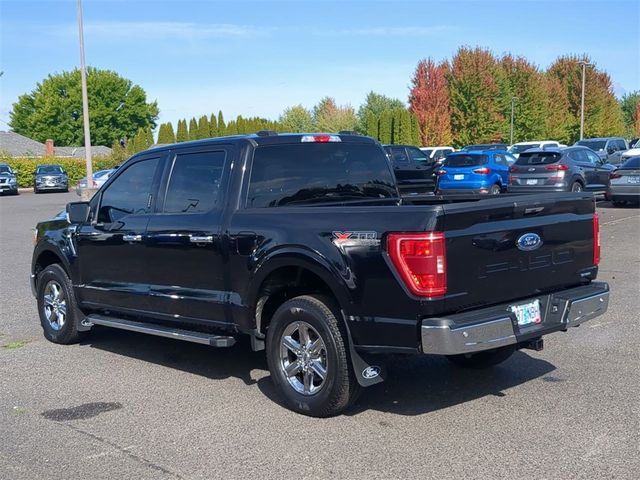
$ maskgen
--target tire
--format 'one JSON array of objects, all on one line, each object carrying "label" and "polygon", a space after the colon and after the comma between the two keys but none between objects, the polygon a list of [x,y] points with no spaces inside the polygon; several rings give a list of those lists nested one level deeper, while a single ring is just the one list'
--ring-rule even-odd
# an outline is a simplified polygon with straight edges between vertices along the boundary
[{"label": "tire", "polygon": [[[274,314],[268,329],[266,347],[267,360],[272,379],[287,407],[296,412],[313,417],[327,417],[337,415],[347,408],[356,398],[360,388],[353,371],[348,348],[348,338],[345,326],[338,318],[337,310],[330,298],[318,295],[304,295],[288,300],[279,307]],[[324,370],[324,379],[316,372]],[[284,368],[289,368],[292,372],[288,375]],[[300,348],[304,344],[308,345],[306,349]],[[316,345],[315,351],[309,347]]]},{"label": "tire", "polygon": [[580,182],[576,181],[571,186],[571,192],[582,192],[583,190],[583,186]]},{"label": "tire", "polygon": [[38,275],[37,284],[37,302],[41,325],[46,339],[56,344],[69,344],[76,343],[88,332],[79,332],[78,327],[83,317],[77,305],[70,279],[62,267],[56,263],[47,267]]},{"label": "tire", "polygon": [[38,189],[34,187],[33,192],[34,194],[38,194],[39,192],[39,190]]},{"label": "tire", "polygon": [[509,358],[515,351],[515,346],[508,345],[510,346],[501,347],[496,349],[484,351],[472,354],[451,355],[446,357],[449,361],[458,367],[462,368],[477,369],[482,369],[491,367],[500,364]]},{"label": "tire", "polygon": [[612,204],[617,207],[622,207],[624,206],[626,202],[618,200],[614,200],[613,202],[612,200]]},{"label": "tire", "polygon": [[489,193],[491,195],[497,195],[501,193],[501,189],[500,185],[496,184],[495,184],[490,188]]}]

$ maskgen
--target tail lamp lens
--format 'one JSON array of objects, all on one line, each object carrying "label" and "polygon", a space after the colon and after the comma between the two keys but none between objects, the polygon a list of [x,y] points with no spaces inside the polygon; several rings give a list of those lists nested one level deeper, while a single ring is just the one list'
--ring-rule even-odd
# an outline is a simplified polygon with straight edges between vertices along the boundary
[{"label": "tail lamp lens", "polygon": [[480,174],[490,174],[491,172],[490,168],[486,167],[481,167],[483,168],[478,168],[473,170],[473,173]]},{"label": "tail lamp lens", "polygon": [[406,286],[413,295],[431,298],[445,295],[447,290],[445,240],[444,232],[421,232],[419,233],[390,233],[387,238],[387,245],[388,253],[393,264]]},{"label": "tail lamp lens", "polygon": [[593,264],[597,266],[600,262],[601,254],[600,231],[599,226],[599,217],[596,211],[593,216]]}]

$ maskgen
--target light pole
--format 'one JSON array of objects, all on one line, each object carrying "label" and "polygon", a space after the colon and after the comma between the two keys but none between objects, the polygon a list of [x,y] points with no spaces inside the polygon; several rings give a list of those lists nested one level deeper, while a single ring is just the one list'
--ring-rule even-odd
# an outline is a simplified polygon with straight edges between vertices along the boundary
[{"label": "light pole", "polygon": [[87,89],[84,46],[83,23],[83,17],[81,0],[77,0],[77,12],[79,32],[80,56],[80,67],[82,94],[83,110],[83,123],[84,131],[86,164],[87,180],[87,188],[90,189],[93,185],[92,159],[91,150],[91,143],[89,119],[88,96]]},{"label": "light pole", "polygon": [[586,67],[590,67],[594,65],[585,61],[580,61],[579,63],[582,67],[582,81],[581,102],[581,106],[580,129],[580,140],[584,139],[583,138],[584,128],[584,114],[585,92],[585,87]]},{"label": "light pole", "polygon": [[510,145],[513,145],[514,125],[514,104],[517,99],[518,101],[518,97],[513,96],[511,99],[511,111],[510,132]]}]

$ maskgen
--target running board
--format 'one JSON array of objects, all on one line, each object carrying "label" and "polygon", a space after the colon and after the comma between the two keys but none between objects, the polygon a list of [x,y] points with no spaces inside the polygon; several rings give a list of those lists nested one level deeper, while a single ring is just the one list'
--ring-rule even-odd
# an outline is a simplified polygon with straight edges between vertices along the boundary
[{"label": "running board", "polygon": [[162,325],[139,322],[95,314],[86,317],[85,322],[90,322],[91,324],[104,326],[142,333],[185,341],[207,345],[215,347],[230,347],[234,345],[236,341],[234,337],[230,336],[222,336],[187,330],[173,328]]}]

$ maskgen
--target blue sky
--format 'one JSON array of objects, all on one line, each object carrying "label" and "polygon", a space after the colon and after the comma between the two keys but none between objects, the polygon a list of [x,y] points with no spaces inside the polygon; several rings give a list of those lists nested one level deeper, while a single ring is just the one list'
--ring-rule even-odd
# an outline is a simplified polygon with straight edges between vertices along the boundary
[{"label": "blue sky", "polygon": [[[451,57],[460,45],[486,46],[498,54],[506,52],[524,56],[544,69],[559,55],[588,53],[596,64],[611,75],[617,95],[640,89],[640,1],[432,1],[343,1],[339,2],[303,1],[113,1],[83,0],[87,65],[113,70],[141,85],[160,106],[160,121],[169,121],[223,110],[227,118],[243,115],[276,118],[284,107],[299,104],[311,107],[325,95],[336,97],[337,103],[358,106],[370,90],[406,100],[411,75],[419,59],[431,56],[437,60]],[[0,0],[0,98],[0,130],[6,129],[12,103],[50,73],[73,69],[79,62],[75,0],[39,1]]]}]

